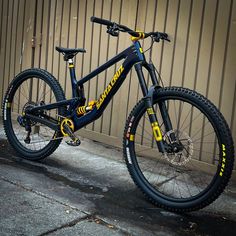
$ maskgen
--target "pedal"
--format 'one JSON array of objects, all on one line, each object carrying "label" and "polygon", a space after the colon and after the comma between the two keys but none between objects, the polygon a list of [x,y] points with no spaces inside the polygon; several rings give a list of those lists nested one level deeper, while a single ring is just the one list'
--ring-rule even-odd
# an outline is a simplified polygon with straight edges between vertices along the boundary
[{"label": "pedal", "polygon": [[65,142],[70,146],[78,146],[82,143],[81,142],[77,137],[75,140],[70,140]]}]

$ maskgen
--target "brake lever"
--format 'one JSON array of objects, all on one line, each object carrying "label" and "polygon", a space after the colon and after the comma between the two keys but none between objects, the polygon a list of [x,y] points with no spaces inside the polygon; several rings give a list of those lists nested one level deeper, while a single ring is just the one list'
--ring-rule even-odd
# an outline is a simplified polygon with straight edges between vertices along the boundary
[{"label": "brake lever", "polygon": [[168,38],[163,39],[169,42],[170,42],[172,41]]},{"label": "brake lever", "polygon": [[161,39],[165,40],[169,42],[171,42],[168,36],[168,34],[164,33],[161,34]]},{"label": "brake lever", "polygon": [[118,37],[119,33],[118,29],[119,31],[119,29],[115,23],[114,22],[113,26],[107,26],[107,33],[115,37]]}]

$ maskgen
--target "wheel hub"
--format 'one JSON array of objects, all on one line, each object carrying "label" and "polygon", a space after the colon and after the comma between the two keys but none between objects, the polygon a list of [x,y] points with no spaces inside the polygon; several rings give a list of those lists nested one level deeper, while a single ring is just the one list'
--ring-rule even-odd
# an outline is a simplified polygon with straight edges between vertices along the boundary
[{"label": "wheel hub", "polygon": [[[185,165],[190,161],[193,155],[193,144],[192,140],[187,133],[175,130],[172,130],[167,132],[164,136],[164,140],[166,145],[166,152],[164,155],[168,162],[169,162],[174,165],[180,166]],[[176,142],[171,142],[169,136],[173,133],[174,133],[177,140]]]}]

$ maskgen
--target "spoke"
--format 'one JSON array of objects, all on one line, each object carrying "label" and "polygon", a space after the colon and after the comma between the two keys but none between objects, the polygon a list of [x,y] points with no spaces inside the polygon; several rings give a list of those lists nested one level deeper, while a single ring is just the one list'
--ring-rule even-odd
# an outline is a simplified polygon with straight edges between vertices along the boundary
[{"label": "spoke", "polygon": [[180,102],[179,113],[177,127],[177,140],[179,140],[179,129],[181,116],[183,108],[183,100],[182,102],[182,106]]},{"label": "spoke", "polygon": [[[148,131],[145,130],[147,129],[143,129],[144,131],[145,132],[150,136],[152,137],[152,133],[151,135]],[[142,126],[139,124],[137,125],[141,127],[142,130]]]},{"label": "spoke", "polygon": [[40,102],[44,96],[45,98],[46,96],[51,90],[50,86],[48,90],[45,89],[46,92],[42,93],[39,100]]},{"label": "spoke", "polygon": [[[19,90],[22,96],[28,101],[29,101],[29,98],[28,98],[23,94],[21,90]],[[22,88],[24,89],[23,86]]]},{"label": "spoke", "polygon": [[149,150],[154,149],[151,147],[144,149],[140,151],[137,151],[136,154],[139,153]]},{"label": "spoke", "polygon": [[[143,138],[152,142],[152,139],[150,139],[145,137]],[[137,135],[141,137],[142,137],[142,135],[136,132],[135,136],[136,135]]]},{"label": "spoke", "polygon": [[44,81],[42,80],[41,79],[40,83],[39,87],[40,86],[38,90],[38,97],[37,95],[38,101],[40,101],[39,96],[40,93],[41,95],[40,91],[41,93],[41,88],[43,84]]},{"label": "spoke", "polygon": [[29,95],[30,93],[30,89],[29,88],[28,81],[26,79],[26,84]]},{"label": "spoke", "polygon": [[[193,148],[193,150],[198,151],[205,152],[203,153],[213,154],[214,156],[214,153],[206,151],[200,150],[202,149],[197,149]],[[218,155],[219,155],[219,154],[218,153]]]},{"label": "spoke", "polygon": [[188,127],[190,127],[188,126],[194,122],[192,121],[194,121],[203,113],[199,113],[187,126],[183,129],[183,131]]},{"label": "spoke", "polygon": [[176,109],[176,105],[175,101],[177,100],[174,100],[174,105],[175,115],[176,121],[176,125],[178,125],[177,113]]},{"label": "spoke", "polygon": [[[48,142],[56,140],[62,139],[62,137],[57,137],[59,138],[48,139],[42,140],[36,141],[38,140],[36,140],[32,142],[31,140],[30,144],[42,143],[43,142]],[[24,141],[24,139],[18,139],[18,141]]]},{"label": "spoke", "polygon": [[211,132],[207,134],[202,137],[199,138],[195,140],[193,140],[194,143],[199,140],[204,138],[205,137],[206,137],[216,132],[214,131]]},{"label": "spoke", "polygon": [[197,131],[193,136],[192,134],[192,140],[199,132],[203,131],[205,126],[209,123],[211,122],[207,121],[206,123],[204,122],[205,123],[202,128]]},{"label": "spoke", "polygon": [[182,124],[180,128],[180,130],[183,126],[189,115],[192,109],[192,106],[189,111]]}]

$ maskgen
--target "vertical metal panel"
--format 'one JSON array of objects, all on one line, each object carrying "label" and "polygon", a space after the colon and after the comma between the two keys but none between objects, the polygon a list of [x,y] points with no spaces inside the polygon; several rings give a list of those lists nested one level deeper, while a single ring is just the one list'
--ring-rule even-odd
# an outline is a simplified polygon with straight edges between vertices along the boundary
[{"label": "vertical metal panel", "polygon": [[183,74],[183,86],[193,89],[195,89],[196,85],[196,80],[199,62],[199,58],[200,48],[202,36],[202,31],[204,19],[205,7],[205,1],[203,0],[201,1],[193,1],[191,18],[190,21],[189,26],[188,47],[187,46],[185,57],[186,63]]},{"label": "vertical metal panel", "polygon": [[[63,0],[62,3],[61,22],[60,28],[59,45],[54,45],[57,46],[62,46],[67,47],[68,33],[68,26],[69,22],[68,22],[70,6],[70,1]],[[58,76],[57,77],[61,85],[63,90],[65,90],[66,87],[65,80],[66,65],[63,59],[62,55],[57,52],[57,54],[59,58]],[[68,83],[70,82],[68,79]]]},{"label": "vertical metal panel", "polygon": [[50,27],[51,5],[51,0],[50,1],[44,0],[44,2],[43,6],[44,6],[43,10],[44,14],[43,15],[43,19],[41,29],[40,42],[39,42],[41,50],[41,59],[40,64],[41,62],[41,67],[47,70],[48,69],[49,51],[49,33]]},{"label": "vertical metal panel", "polygon": [[[119,90],[116,97],[114,97],[110,104],[109,104],[107,108],[107,112],[104,113],[103,118],[102,131],[106,134],[116,136],[120,135],[118,133],[118,121],[122,112],[120,109],[120,102],[122,98],[121,91],[122,90]],[[121,20],[121,23],[131,21],[129,22],[133,22],[133,13],[132,15],[130,11],[132,11],[132,7],[134,7],[135,1],[113,1],[112,6],[111,20],[117,21]],[[121,34],[121,38],[117,40],[117,38],[115,37],[110,37],[109,51],[108,58],[110,58],[123,48],[125,48],[125,42]],[[114,67],[110,68],[106,75],[106,87],[117,70],[117,69],[121,64],[121,62],[120,62]],[[117,109],[115,110],[113,114],[113,108]],[[125,88],[125,84],[121,87]],[[117,110],[119,110],[119,114],[118,116]],[[130,16],[128,20],[127,16]],[[117,125],[114,125],[114,123],[117,124]]]},{"label": "vertical metal panel", "polygon": [[55,36],[55,26],[56,16],[57,2],[55,1],[50,1],[49,12],[50,12],[49,14],[48,29],[47,33],[48,37],[47,44],[48,44],[47,49],[47,70],[51,73],[53,73],[54,66],[53,64],[54,60],[55,46],[54,42]]},{"label": "vertical metal panel", "polygon": [[52,59],[53,66],[52,67],[52,72],[55,77],[60,81],[59,75],[60,67],[60,63],[61,57],[60,57],[58,52],[56,51],[54,47],[57,46],[61,45],[61,32],[63,16],[63,5],[64,1],[62,0],[56,0],[56,6],[55,4],[56,11],[55,9],[54,27],[54,31],[53,40],[54,46],[52,50],[53,51],[52,54],[53,54]]},{"label": "vertical metal panel", "polygon": [[[110,39],[111,38],[107,37],[107,33],[102,29],[104,27],[100,26],[99,26],[97,27],[100,28],[101,35],[100,33],[100,39],[99,48],[101,48],[99,58],[99,65],[107,61],[108,59],[109,47]],[[107,72],[103,72],[97,76],[97,82],[96,97],[97,97],[104,91],[106,82],[105,83],[106,79]],[[110,0],[105,0],[103,1],[102,18],[107,19],[111,19],[111,11],[112,1]],[[99,133],[102,132],[103,119],[103,115],[101,118],[97,120],[94,124],[94,131],[99,132]]]},{"label": "vertical metal panel", "polygon": [[1,88],[2,90],[2,95],[3,95],[5,91],[5,86],[6,88],[8,78],[6,76],[6,62],[7,52],[6,48],[7,44],[7,32],[9,25],[8,27],[9,9],[9,1],[5,1],[3,7],[3,14],[2,19],[3,17],[2,24],[2,31],[1,38],[2,36],[1,45],[1,69],[1,76],[3,79]]},{"label": "vertical metal panel", "polygon": [[[2,32],[3,20],[3,3],[4,5],[3,0],[0,0],[0,32]],[[0,37],[0,50],[1,48],[1,41],[2,37]]]},{"label": "vertical metal panel", "polygon": [[[75,47],[76,47],[76,43],[78,32],[78,4],[79,2],[75,0],[72,0],[70,6],[70,14],[69,18],[70,24],[69,22],[68,38],[68,42],[67,46],[72,48]],[[70,84],[67,83],[68,80],[70,80],[68,70],[67,68],[65,77],[66,79],[66,89],[65,94],[66,92],[66,97],[69,98],[72,96],[72,90]]]},{"label": "vertical metal panel", "polygon": [[0,99],[2,102],[2,98],[5,91],[4,90],[4,79],[5,63],[6,52],[5,48],[6,36],[7,23],[8,7],[9,2],[7,1],[3,1],[1,5],[2,8],[1,13],[1,28],[0,43],[1,41],[0,48],[0,80],[1,84],[0,91]]},{"label": "vertical metal panel", "polygon": [[[77,79],[81,78],[131,44],[130,39],[128,35],[121,33],[119,38],[109,36],[106,32],[106,27],[89,22],[92,15],[122,23],[138,30],[153,31],[153,30],[166,31],[170,35],[171,43],[163,43],[155,44],[152,50],[146,53],[146,59],[150,57],[160,72],[165,85],[172,85],[188,87],[198,91],[209,98],[221,110],[229,124],[236,141],[236,79],[235,75],[236,61],[236,44],[235,40],[236,34],[235,20],[236,14],[236,0],[132,0],[128,1],[122,0],[38,0],[0,0],[0,85],[0,101],[11,79],[20,71],[31,66],[32,52],[31,43],[34,27],[34,11],[37,3],[36,26],[36,45],[34,58],[34,66],[44,68],[53,74],[59,81],[65,91],[67,98],[71,97],[71,87],[68,70],[62,56],[54,49],[57,45],[67,47],[81,47],[87,50],[86,54],[78,54],[76,58],[76,65]],[[79,131],[84,135],[105,142],[116,145],[121,145],[124,122],[132,108],[142,96],[135,71],[132,70],[120,90],[109,105],[101,118],[95,122],[87,126],[85,130]],[[120,63],[92,79],[85,87],[87,99],[97,99],[107,85],[117,69]],[[203,130],[197,135],[202,139],[206,129],[204,119],[200,119],[197,127],[191,127],[193,135],[200,126]],[[150,45],[150,40],[140,41],[145,51]],[[145,79],[149,85],[150,79],[145,71]],[[194,118],[194,113],[190,120]]]},{"label": "vertical metal panel", "polygon": [[43,22],[44,12],[43,7],[44,1],[42,0],[38,0],[37,3],[37,14],[36,18],[35,41],[36,46],[35,48],[34,63],[34,67],[40,67],[42,66],[40,62],[41,56],[41,41]]},{"label": "vertical metal panel", "polygon": [[225,47],[224,62],[223,68],[221,76],[222,81],[221,86],[221,99],[219,105],[222,112],[225,116],[230,126],[230,128],[233,134],[234,141],[236,142],[236,76],[235,72],[236,64],[236,40],[235,42],[236,34],[236,2],[235,0],[231,2],[228,17],[227,15],[228,20],[227,33],[227,39]]},{"label": "vertical metal panel", "polygon": [[[82,76],[84,76],[89,73],[92,69],[92,65],[93,47],[93,34],[94,26],[90,21],[90,16],[93,15],[94,15],[95,9],[95,0],[90,0],[92,1],[86,1],[86,10],[85,8],[86,14],[86,21],[84,22],[85,26],[85,33],[84,37],[85,41],[84,48],[86,48],[87,52],[85,56],[84,55],[83,66],[83,72]],[[90,87],[91,81],[87,81],[89,82],[84,85],[86,95],[89,101],[91,98],[91,85]],[[85,128],[92,129],[92,124],[90,124]]]}]

